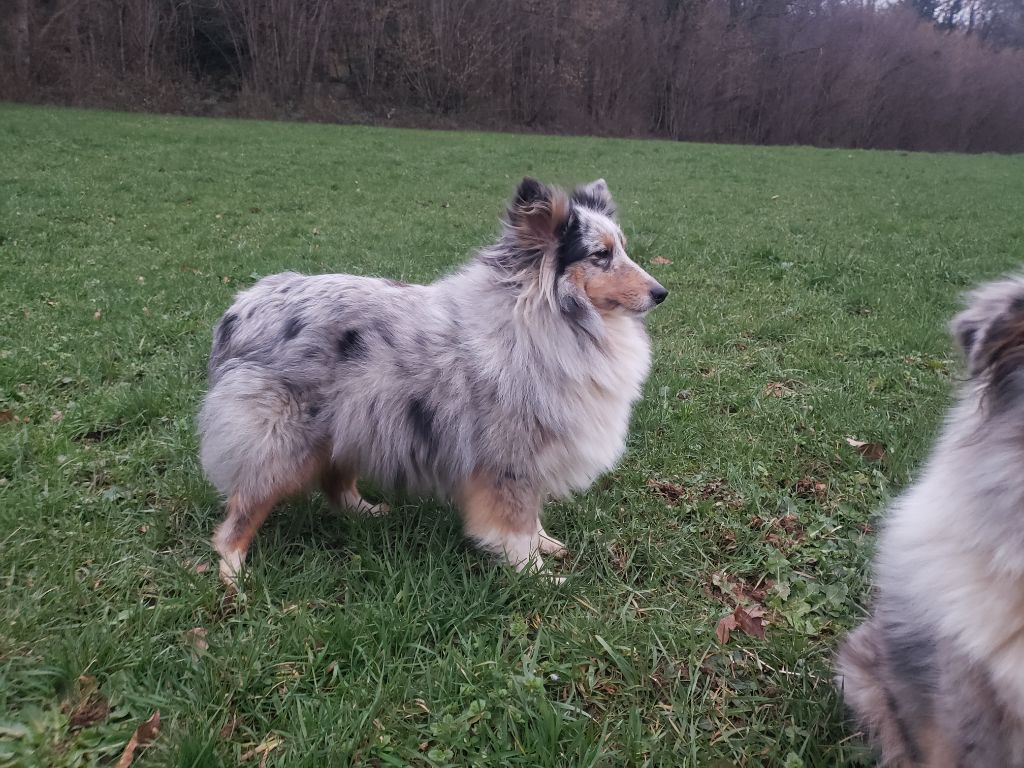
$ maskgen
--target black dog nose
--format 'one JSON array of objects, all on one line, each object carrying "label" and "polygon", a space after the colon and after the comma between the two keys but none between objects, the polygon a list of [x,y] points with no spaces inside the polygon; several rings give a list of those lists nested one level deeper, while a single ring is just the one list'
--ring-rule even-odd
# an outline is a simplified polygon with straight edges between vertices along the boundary
[{"label": "black dog nose", "polygon": [[650,294],[655,304],[659,304],[663,302],[668,295],[668,291],[662,285],[657,285],[656,287],[651,289]]}]

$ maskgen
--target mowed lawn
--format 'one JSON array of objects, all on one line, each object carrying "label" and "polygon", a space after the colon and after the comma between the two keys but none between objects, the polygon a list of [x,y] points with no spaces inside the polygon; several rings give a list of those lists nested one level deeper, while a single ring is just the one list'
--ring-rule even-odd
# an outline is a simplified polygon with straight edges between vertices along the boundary
[{"label": "mowed lawn", "polygon": [[[136,726],[159,709],[162,731],[135,763],[156,766],[499,766],[843,766],[869,763],[831,687],[829,662],[841,634],[863,616],[874,531],[885,502],[913,477],[962,374],[944,327],[965,287],[1024,262],[1024,158],[727,146],[186,119],[0,105],[0,765],[99,766],[115,762]],[[463,542],[456,513],[438,502],[398,499],[390,518],[360,519],[332,514],[318,494],[278,509],[255,541],[243,596],[225,601],[208,542],[220,505],[197,466],[194,418],[204,387],[211,328],[238,290],[277,270],[354,272],[424,282],[447,272],[494,236],[503,204],[524,173],[566,184],[605,176],[615,194],[632,255],[672,292],[649,319],[655,362],[621,466],[585,494],[547,506],[546,527],[571,547],[562,587],[495,566]],[[723,644],[715,626],[738,605],[764,621],[765,638],[736,629]],[[857,451],[846,438],[880,444]]]}]

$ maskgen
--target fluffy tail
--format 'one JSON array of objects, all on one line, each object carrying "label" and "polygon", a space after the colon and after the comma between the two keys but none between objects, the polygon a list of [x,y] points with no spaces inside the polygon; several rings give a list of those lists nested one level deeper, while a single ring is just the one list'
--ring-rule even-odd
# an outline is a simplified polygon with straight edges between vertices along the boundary
[{"label": "fluffy tail", "polygon": [[913,725],[906,722],[899,708],[898,697],[892,686],[891,674],[886,659],[884,632],[875,620],[869,620],[851,633],[840,648],[836,663],[836,684],[854,715],[859,726],[866,731],[869,741],[881,754],[881,765],[890,768],[906,768],[920,764],[922,755],[915,742]]},{"label": "fluffy tail", "polygon": [[279,496],[283,489],[293,489],[298,481],[309,476],[317,459],[323,452],[326,436],[324,424],[317,418],[320,408],[315,392],[307,391],[267,367],[248,363],[228,365],[219,372],[219,378],[205,397],[199,418],[200,458],[206,476],[225,497],[239,492],[248,499],[264,499]]}]

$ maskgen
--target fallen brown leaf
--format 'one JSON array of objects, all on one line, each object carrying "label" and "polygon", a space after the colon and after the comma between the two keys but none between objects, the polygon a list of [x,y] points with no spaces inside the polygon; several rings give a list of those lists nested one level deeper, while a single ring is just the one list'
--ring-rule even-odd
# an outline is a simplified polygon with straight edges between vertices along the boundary
[{"label": "fallen brown leaf", "polygon": [[257,755],[261,758],[259,764],[261,768],[266,765],[271,751],[272,751],[283,743],[283,739],[271,734],[264,738],[262,742],[256,747],[242,754],[239,758],[240,762],[247,762]]},{"label": "fallen brown leaf", "polygon": [[728,614],[720,619],[716,627],[715,633],[717,638],[721,644],[728,644],[731,632],[739,626],[733,614]]},{"label": "fallen brown leaf", "polygon": [[765,638],[765,632],[763,619],[764,615],[764,608],[758,605],[753,605],[748,607],[736,606],[732,613],[720,619],[716,627],[716,636],[721,644],[727,644],[733,631],[738,629],[751,636],[761,639]]},{"label": "fallen brown leaf", "polygon": [[82,729],[106,719],[109,714],[109,705],[105,697],[98,689],[98,683],[92,676],[83,675],[78,678],[75,692],[72,697],[73,703],[65,703],[65,709],[68,713],[70,730]]},{"label": "fallen brown leaf", "polygon": [[237,728],[239,720],[236,716],[232,716],[224,725],[221,729],[219,733],[220,738],[224,740],[230,739]]},{"label": "fallen brown leaf", "polygon": [[620,543],[616,541],[609,545],[608,550],[610,558],[610,564],[617,574],[621,576],[625,574],[630,560],[628,552]]},{"label": "fallen brown leaf", "polygon": [[135,752],[140,746],[145,747],[159,735],[160,721],[160,713],[157,709],[146,721],[139,725],[129,740],[114,768],[128,768],[133,760]]},{"label": "fallen brown leaf", "polygon": [[210,568],[210,563],[206,562],[198,562],[194,567],[194,572],[198,574],[202,574],[207,572]]},{"label": "fallen brown leaf", "polygon": [[733,577],[724,572],[717,572],[711,575],[711,596],[727,605],[735,605],[737,601],[741,604],[758,603],[765,599],[772,583],[769,578],[757,585],[752,585],[738,577]]},{"label": "fallen brown leaf", "polygon": [[11,410],[2,410],[0,413],[0,423],[5,423],[10,422],[16,420]]},{"label": "fallen brown leaf", "polygon": [[864,458],[871,461],[879,461],[885,457],[886,453],[885,447],[882,443],[866,442],[850,437],[846,437],[846,443],[855,449]]},{"label": "fallen brown leaf", "polygon": [[651,259],[650,263],[654,265],[669,265],[673,263],[672,261],[666,258],[659,256],[657,256]]},{"label": "fallen brown leaf", "polygon": [[764,394],[768,396],[780,398],[792,396],[796,394],[796,391],[783,382],[771,381],[764,386]]},{"label": "fallen brown leaf", "polygon": [[206,651],[209,646],[206,640],[207,630],[202,627],[195,627],[185,632],[185,637],[186,643],[190,645],[195,651],[200,652]]},{"label": "fallen brown leaf", "polygon": [[678,483],[650,478],[646,484],[654,493],[662,498],[667,504],[672,505],[680,501],[696,501],[703,500],[715,502],[715,506],[726,506],[739,509],[743,504],[742,498],[728,487],[724,480],[709,480],[699,486],[695,485],[688,487]]},{"label": "fallen brown leaf", "polygon": [[652,478],[647,481],[647,487],[651,489],[655,494],[661,497],[667,503],[671,505],[681,500],[689,498],[689,494],[686,488],[679,484],[667,481],[657,480]]},{"label": "fallen brown leaf", "polygon": [[823,482],[818,481],[808,477],[804,477],[797,481],[794,487],[794,491],[796,495],[802,498],[811,499],[822,501],[827,497],[827,485]]},{"label": "fallen brown leaf", "polygon": [[789,534],[799,534],[803,532],[803,527],[798,518],[795,515],[789,514],[780,518],[778,522],[780,527]]},{"label": "fallen brown leaf", "polygon": [[764,609],[760,606],[754,605],[746,608],[739,606],[736,608],[733,615],[740,629],[747,634],[760,639],[764,639],[765,633],[763,618],[764,616]]}]

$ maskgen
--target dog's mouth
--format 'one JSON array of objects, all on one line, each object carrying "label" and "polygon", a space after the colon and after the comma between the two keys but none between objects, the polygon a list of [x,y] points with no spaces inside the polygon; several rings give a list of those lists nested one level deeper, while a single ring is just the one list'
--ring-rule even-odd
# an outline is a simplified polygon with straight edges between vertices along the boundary
[{"label": "dog's mouth", "polygon": [[635,306],[623,305],[626,310],[634,315],[644,316],[660,304],[666,299],[668,292],[660,283],[653,281],[642,301],[637,302]]},{"label": "dog's mouth", "polygon": [[607,300],[598,309],[601,313],[610,315],[614,314],[630,316],[641,318],[646,316],[656,305],[655,303],[648,301],[639,306],[629,305],[616,300]]}]

